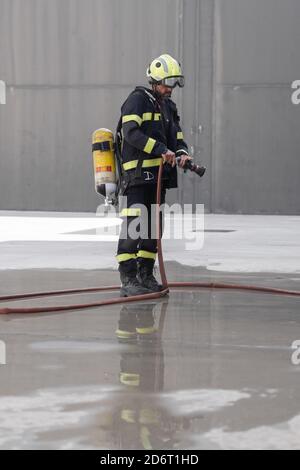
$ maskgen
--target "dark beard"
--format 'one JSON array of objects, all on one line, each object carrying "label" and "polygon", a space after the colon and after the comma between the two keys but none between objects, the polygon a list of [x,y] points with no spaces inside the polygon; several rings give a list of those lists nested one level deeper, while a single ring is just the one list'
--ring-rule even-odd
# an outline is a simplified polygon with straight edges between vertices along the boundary
[{"label": "dark beard", "polygon": [[160,102],[161,102],[166,99],[171,97],[171,93],[168,93],[164,95],[162,95],[158,92],[155,89],[153,93],[153,94],[157,101]]}]

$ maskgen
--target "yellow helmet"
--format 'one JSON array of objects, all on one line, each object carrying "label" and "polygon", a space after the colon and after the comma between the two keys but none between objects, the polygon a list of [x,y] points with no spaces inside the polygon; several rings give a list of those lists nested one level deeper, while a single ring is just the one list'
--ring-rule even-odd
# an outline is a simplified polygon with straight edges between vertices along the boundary
[{"label": "yellow helmet", "polygon": [[184,77],[182,74],[180,63],[168,54],[163,54],[155,59],[150,63],[146,73],[147,73],[148,81],[152,84],[157,83],[161,83],[169,87],[173,88],[177,85],[183,88],[184,84]]}]

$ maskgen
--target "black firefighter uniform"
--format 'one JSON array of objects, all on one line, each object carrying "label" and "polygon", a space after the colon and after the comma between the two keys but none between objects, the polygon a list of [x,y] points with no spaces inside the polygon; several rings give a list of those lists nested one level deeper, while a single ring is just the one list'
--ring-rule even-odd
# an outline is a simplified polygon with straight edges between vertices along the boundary
[{"label": "black firefighter uniform", "polygon": [[[120,214],[123,220],[117,253],[117,260],[120,264],[120,270],[127,272],[133,270],[137,259],[147,259],[155,261],[157,250],[157,238],[152,234],[156,232],[151,229],[151,205],[156,203],[157,176],[162,155],[168,149],[173,151],[177,156],[189,154],[187,145],[184,140],[176,105],[170,98],[158,100],[152,90],[142,87],[136,87],[121,107],[122,141],[121,157],[123,169],[129,182],[120,199]],[[147,208],[148,230],[138,238],[132,238],[128,232],[131,222],[142,215],[140,207],[134,207],[142,204]],[[165,163],[163,170],[161,203],[164,203],[166,189],[177,188],[177,168]]]}]

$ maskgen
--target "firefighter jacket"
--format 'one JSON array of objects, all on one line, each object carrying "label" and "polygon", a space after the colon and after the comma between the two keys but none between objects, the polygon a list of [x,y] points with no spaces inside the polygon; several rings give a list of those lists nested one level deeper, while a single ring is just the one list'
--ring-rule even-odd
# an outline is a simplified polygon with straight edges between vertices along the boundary
[{"label": "firefighter jacket", "polygon": [[[142,87],[136,87],[122,106],[121,111],[122,136],[121,163],[124,171],[134,185],[147,184],[153,184],[157,182],[158,171],[162,155],[167,149],[171,150],[178,156],[189,153],[188,148],[184,140],[176,105],[171,99],[167,98],[159,100],[156,98],[152,90]],[[177,168],[165,163],[162,178],[163,188],[177,188]]]}]

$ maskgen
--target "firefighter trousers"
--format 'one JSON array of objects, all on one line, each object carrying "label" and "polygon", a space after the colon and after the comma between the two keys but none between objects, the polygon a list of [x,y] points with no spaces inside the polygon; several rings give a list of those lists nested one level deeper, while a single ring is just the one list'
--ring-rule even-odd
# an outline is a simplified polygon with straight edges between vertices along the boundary
[{"label": "firefighter trousers", "polygon": [[[157,250],[156,219],[156,200],[157,184],[145,184],[127,188],[124,194],[120,198],[120,216],[123,218],[116,257],[119,264],[119,270],[126,273],[132,272],[136,272],[136,261],[154,264],[156,258]],[[166,190],[162,188],[161,199],[161,204],[165,204],[165,198]],[[161,210],[160,215],[160,221],[162,231],[163,217]]]}]

